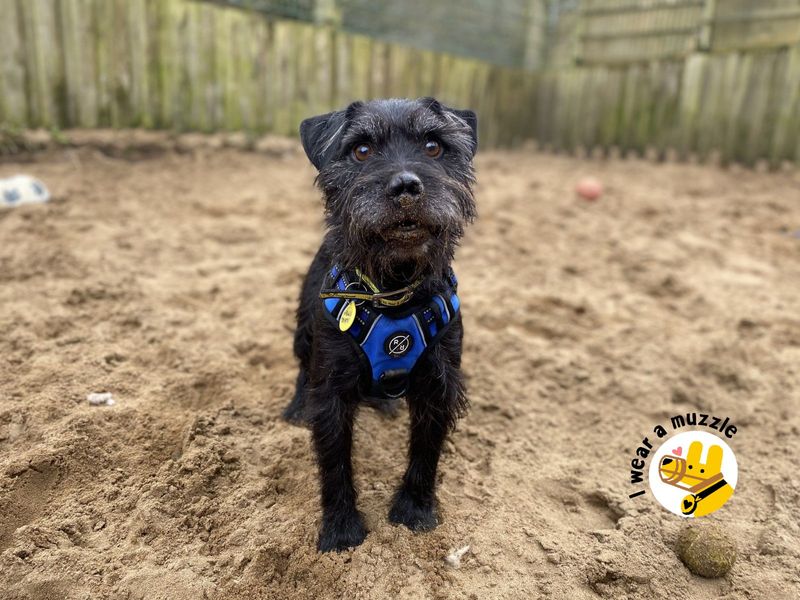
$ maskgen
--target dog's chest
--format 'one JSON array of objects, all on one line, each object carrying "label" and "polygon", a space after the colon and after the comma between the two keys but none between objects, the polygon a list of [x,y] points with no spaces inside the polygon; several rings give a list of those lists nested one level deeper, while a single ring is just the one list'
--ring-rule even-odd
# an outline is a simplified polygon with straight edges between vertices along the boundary
[{"label": "dog's chest", "polygon": [[370,376],[369,396],[381,398],[392,398],[404,395],[407,391],[410,376],[423,355],[436,344],[459,313],[460,304],[456,291],[457,284],[454,276],[450,277],[445,290],[441,293],[421,298],[415,297],[411,302],[393,307],[376,306],[371,300],[346,297],[355,289],[362,289],[355,285],[360,278],[333,267],[329,273],[321,294],[325,315],[342,333],[350,338],[357,347],[365,370]]}]

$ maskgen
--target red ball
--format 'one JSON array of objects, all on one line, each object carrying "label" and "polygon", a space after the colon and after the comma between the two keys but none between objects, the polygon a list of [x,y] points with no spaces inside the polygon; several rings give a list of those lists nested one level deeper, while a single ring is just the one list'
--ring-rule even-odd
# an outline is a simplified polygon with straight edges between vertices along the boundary
[{"label": "red ball", "polygon": [[588,201],[595,201],[603,194],[603,185],[598,179],[591,177],[584,177],[577,183],[576,190],[577,194],[582,198]]}]

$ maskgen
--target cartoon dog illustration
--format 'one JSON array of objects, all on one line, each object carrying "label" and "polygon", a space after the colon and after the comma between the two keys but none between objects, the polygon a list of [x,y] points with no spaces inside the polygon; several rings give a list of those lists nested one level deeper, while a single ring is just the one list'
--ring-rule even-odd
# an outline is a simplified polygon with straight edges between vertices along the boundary
[{"label": "cartoon dog illustration", "polygon": [[684,515],[699,517],[712,513],[724,505],[734,492],[733,488],[726,482],[721,471],[723,452],[722,446],[714,445],[709,447],[705,464],[700,462],[703,451],[703,445],[699,440],[691,443],[685,459],[680,456],[682,448],[673,449],[673,454],[662,457],[659,466],[659,478],[665,483],[691,492],[681,500],[681,510]]}]

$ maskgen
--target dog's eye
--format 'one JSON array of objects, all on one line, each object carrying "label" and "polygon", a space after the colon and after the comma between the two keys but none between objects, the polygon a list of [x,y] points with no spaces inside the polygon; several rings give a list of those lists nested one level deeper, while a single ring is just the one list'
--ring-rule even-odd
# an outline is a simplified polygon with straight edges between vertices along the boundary
[{"label": "dog's eye", "polygon": [[369,144],[361,143],[354,146],[353,151],[353,155],[360,163],[368,159],[371,155],[373,151],[371,146]]},{"label": "dog's eye", "polygon": [[438,158],[442,153],[442,147],[437,141],[433,140],[427,140],[424,146],[424,150],[426,155],[432,158]]}]

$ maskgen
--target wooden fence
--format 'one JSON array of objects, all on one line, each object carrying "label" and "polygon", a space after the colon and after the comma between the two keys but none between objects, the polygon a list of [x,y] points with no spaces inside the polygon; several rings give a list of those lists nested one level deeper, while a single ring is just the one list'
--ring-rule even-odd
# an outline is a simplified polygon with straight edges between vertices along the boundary
[{"label": "wooden fence", "polygon": [[13,126],[57,128],[80,127],[150,127],[205,131],[238,129],[294,135],[302,118],[346,105],[350,100],[386,96],[416,96],[434,95],[455,106],[473,107],[480,112],[483,138],[490,145],[509,143],[519,136],[518,118],[524,113],[520,88],[526,79],[522,71],[455,56],[404,47],[301,22],[267,19],[256,13],[186,0],[2,0],[0,25],[0,122]]},{"label": "wooden fence", "polygon": [[[634,0],[591,0],[560,21],[558,42],[549,44],[560,58],[544,70],[526,71],[451,55],[396,45],[326,27],[292,21],[272,20],[251,12],[188,0],[0,0],[0,127],[146,127],[203,131],[240,129],[294,135],[301,118],[340,107],[357,98],[434,95],[455,106],[470,107],[478,111],[483,146],[514,145],[530,138],[558,150],[619,148],[629,152],[707,156],[718,151],[723,161],[800,161],[800,47],[796,29],[784,27],[795,15],[784,0],[758,2],[759,23],[768,23],[779,42],[775,48],[754,48],[764,42],[760,29],[723,8],[741,0],[719,0],[710,14],[707,0],[667,0],[651,0],[632,22],[619,17],[630,12]],[[621,46],[614,46],[610,30],[625,26],[634,41],[662,28],[662,45],[639,46],[640,60],[621,60]],[[694,20],[699,9],[705,14],[694,38],[664,18]],[[586,30],[580,45],[569,45],[572,26]],[[745,48],[730,51],[734,39]],[[587,51],[599,60],[579,59]],[[689,49],[690,37],[699,45]]]},{"label": "wooden fence", "polygon": [[703,159],[716,151],[724,163],[734,161],[752,165],[759,159],[768,159],[773,166],[785,161],[800,162],[800,45],[762,52],[694,53],[681,60],[664,60],[624,65],[595,65],[557,70],[536,75],[534,138],[558,150],[618,148],[640,154],[651,152],[663,157],[671,150],[683,157],[694,154]]},{"label": "wooden fence", "polygon": [[641,62],[655,59],[684,58],[697,51],[722,52],[737,50],[775,48],[800,43],[800,0],[582,0],[579,4],[569,3],[571,10],[561,14],[551,33],[550,66],[567,66],[573,64],[616,64]]},{"label": "wooden fence", "polygon": [[656,0],[647,3],[615,0],[585,0],[580,18],[578,61],[584,63],[602,63],[623,62],[632,60],[641,61],[689,54],[696,49],[700,26],[705,10],[705,0]]},{"label": "wooden fence", "polygon": [[558,149],[619,147],[625,151],[663,156],[672,150],[680,156],[696,155],[702,158],[716,152],[724,162],[735,161],[751,164],[762,158],[775,165],[783,161],[800,161],[800,0],[584,0],[568,3],[551,29],[547,70],[536,75],[536,123],[533,134],[540,142]]}]

